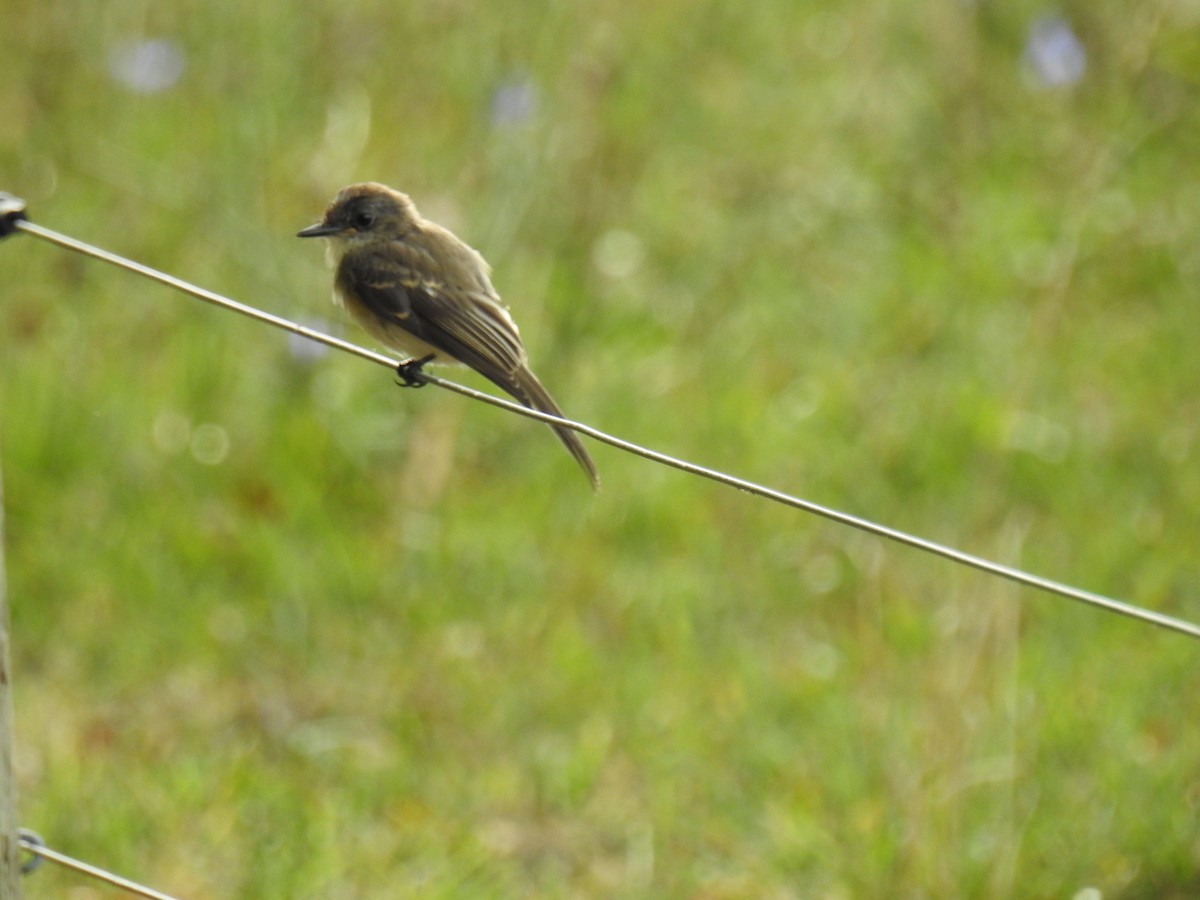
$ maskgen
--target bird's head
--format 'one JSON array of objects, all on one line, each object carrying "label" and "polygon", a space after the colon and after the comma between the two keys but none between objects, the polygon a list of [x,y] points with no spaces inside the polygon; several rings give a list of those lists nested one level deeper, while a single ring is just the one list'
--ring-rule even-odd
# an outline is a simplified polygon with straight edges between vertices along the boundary
[{"label": "bird's head", "polygon": [[363,241],[397,239],[414,226],[418,218],[415,206],[407,195],[381,184],[371,182],[347,186],[341,190],[327,208],[321,221],[297,233],[299,237],[328,237],[339,243],[357,243]]}]

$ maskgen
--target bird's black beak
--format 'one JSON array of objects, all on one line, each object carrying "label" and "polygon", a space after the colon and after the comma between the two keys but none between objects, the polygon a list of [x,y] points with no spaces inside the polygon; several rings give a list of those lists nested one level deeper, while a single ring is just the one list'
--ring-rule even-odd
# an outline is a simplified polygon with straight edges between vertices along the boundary
[{"label": "bird's black beak", "polygon": [[321,222],[310,226],[297,233],[297,237],[305,238],[316,237],[328,237],[340,233],[341,228]]}]

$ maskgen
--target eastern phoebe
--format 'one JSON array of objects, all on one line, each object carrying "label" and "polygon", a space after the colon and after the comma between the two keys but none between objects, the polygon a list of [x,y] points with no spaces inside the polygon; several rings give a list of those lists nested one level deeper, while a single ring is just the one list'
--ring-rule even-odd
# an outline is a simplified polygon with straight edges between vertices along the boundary
[{"label": "eastern phoebe", "polygon": [[[322,221],[299,232],[298,237],[329,237],[329,259],[336,268],[334,298],[376,339],[410,359],[397,370],[409,385],[420,385],[419,368],[426,363],[462,364],[472,368],[529,407],[563,418],[563,413],[527,365],[527,355],[517,327],[490,280],[490,267],[480,254],[443,227],[422,218],[409,196],[376,182],[345,186],[328,206]],[[600,487],[597,469],[576,433],[566,427],[550,426],[589,477],[594,489]]]}]

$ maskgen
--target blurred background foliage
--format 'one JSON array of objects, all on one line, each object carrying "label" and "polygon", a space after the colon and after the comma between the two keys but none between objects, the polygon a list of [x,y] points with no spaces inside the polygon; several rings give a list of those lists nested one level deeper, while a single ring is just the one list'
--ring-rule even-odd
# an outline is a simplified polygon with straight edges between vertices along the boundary
[{"label": "blurred background foliage", "polygon": [[[1188,897],[1200,892],[1200,674],[1194,642],[1006,584],[597,446],[605,488],[596,498],[545,428],[436,390],[400,391],[381,370],[185,299],[145,281],[20,236],[0,244],[0,425],[15,660],[21,819],[63,850],[185,897],[583,896],[664,897]],[[1197,313],[1200,203],[1200,4],[1192,0],[1098,2],[575,3],[102,3],[7,0],[0,32],[0,188],[26,197],[33,219],[243,300],[362,341],[332,307],[320,249],[293,239],[343,183],[374,178],[399,187],[488,256],[541,375],[570,415],[633,440],[971,551],[1195,621],[1200,618]],[[30,897],[66,896],[79,879],[45,869],[27,883]]]}]

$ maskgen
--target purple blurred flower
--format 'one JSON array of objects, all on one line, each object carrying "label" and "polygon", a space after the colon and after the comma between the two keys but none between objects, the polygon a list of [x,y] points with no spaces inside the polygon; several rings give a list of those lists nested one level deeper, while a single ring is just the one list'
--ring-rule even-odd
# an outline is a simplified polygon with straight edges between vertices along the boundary
[{"label": "purple blurred flower", "polygon": [[536,111],[538,98],[536,88],[531,80],[524,76],[516,76],[504,80],[497,86],[492,95],[490,105],[490,119],[493,126],[500,127],[509,127],[522,124],[531,118]]},{"label": "purple blurred flower", "polygon": [[1075,84],[1083,77],[1086,69],[1086,51],[1068,21],[1060,16],[1045,16],[1034,21],[1030,28],[1025,50],[1025,59],[1036,77],[1043,85],[1051,87],[1063,87]]},{"label": "purple blurred flower", "polygon": [[[312,364],[327,354],[329,349],[327,345],[290,331],[287,336],[287,345],[289,352],[294,359],[303,364]],[[330,333],[330,324],[328,320],[321,318],[300,317],[300,323],[314,330],[326,333]]]},{"label": "purple blurred flower", "polygon": [[165,39],[151,39],[123,43],[110,52],[108,60],[109,71],[113,78],[128,88],[138,93],[157,93],[171,88],[180,79],[186,64],[185,52],[176,42]]}]

